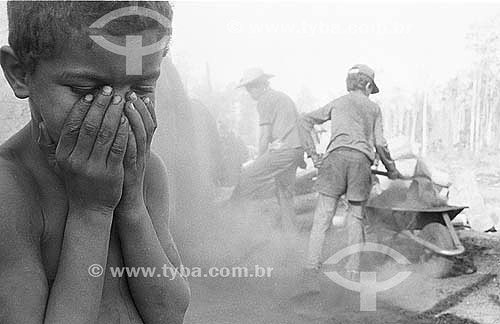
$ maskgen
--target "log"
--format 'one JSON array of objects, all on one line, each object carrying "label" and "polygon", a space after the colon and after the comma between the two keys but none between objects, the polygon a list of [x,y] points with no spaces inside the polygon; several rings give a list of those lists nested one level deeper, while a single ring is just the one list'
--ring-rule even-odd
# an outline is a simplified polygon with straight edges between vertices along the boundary
[{"label": "log", "polygon": [[496,232],[490,233],[481,232],[473,230],[461,230],[457,232],[460,239],[469,243],[480,246],[492,249],[499,249],[500,243],[500,233]]}]

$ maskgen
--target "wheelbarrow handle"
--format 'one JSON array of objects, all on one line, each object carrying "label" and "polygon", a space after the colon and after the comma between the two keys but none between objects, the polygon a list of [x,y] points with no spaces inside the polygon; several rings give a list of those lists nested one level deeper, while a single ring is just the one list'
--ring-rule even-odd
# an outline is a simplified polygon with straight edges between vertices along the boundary
[{"label": "wheelbarrow handle", "polygon": [[[386,176],[384,177],[389,177],[389,175],[387,171],[383,171],[372,169],[371,168],[371,173],[377,175]],[[402,176],[398,178],[402,180],[413,180],[414,178],[415,177]]]}]

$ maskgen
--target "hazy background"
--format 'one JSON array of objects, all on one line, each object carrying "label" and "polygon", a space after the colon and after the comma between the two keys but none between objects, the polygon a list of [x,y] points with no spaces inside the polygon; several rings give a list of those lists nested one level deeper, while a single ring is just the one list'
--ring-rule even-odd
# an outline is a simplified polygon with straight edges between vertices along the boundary
[{"label": "hazy background", "polygon": [[[174,105],[176,113],[165,112],[165,116],[177,114],[176,118],[160,125],[157,143],[167,143],[161,132],[168,132],[174,124],[181,130],[182,138],[193,138],[161,152],[167,160],[173,153],[172,164],[176,169],[188,152],[196,152],[210,145],[207,130],[222,125],[246,145],[251,153],[257,141],[258,127],[254,101],[242,90],[234,89],[244,70],[251,67],[259,67],[276,76],[271,81],[273,87],[290,95],[301,113],[310,111],[345,93],[345,72],[355,63],[366,63],[375,70],[380,93],[370,97],[382,107],[386,138],[412,142],[420,155],[432,158],[448,169],[458,166],[477,171],[477,177],[494,184],[500,183],[500,168],[496,168],[500,143],[500,3],[452,2],[353,2],[236,2],[174,2],[174,28],[170,56],[174,66],[165,67],[158,83],[158,104],[168,108],[174,97],[185,97],[183,104]],[[16,100],[6,81],[0,83],[0,143],[30,120],[26,101]],[[0,1],[0,43],[7,44],[8,33],[5,1]],[[325,127],[324,144],[328,137],[328,126]],[[191,105],[189,100],[197,99],[197,104]]]},{"label": "hazy background", "polygon": [[358,62],[363,62],[375,69],[378,84],[384,93],[399,88],[409,91],[439,82],[447,81],[449,77],[463,70],[476,59],[474,53],[469,49],[466,37],[472,27],[497,15],[500,8],[497,4],[459,3],[384,3],[364,2],[344,3],[284,2],[256,3],[238,1],[234,3],[222,2],[175,2],[174,31],[172,50],[175,62],[184,70],[188,84],[201,82],[205,72],[205,62],[210,65],[214,85],[221,88],[240,78],[243,69],[254,66],[259,66],[277,76],[274,82],[275,86],[297,97],[302,87],[308,87],[313,95],[323,102],[329,100],[333,94],[344,91],[344,76],[348,68]]},{"label": "hazy background", "polygon": [[[295,100],[301,112],[312,110],[345,92],[345,73],[354,63],[366,63],[376,71],[376,81],[382,92],[372,98],[382,105],[388,136],[405,134],[418,142],[422,141],[423,124],[429,124],[428,144],[440,140],[451,146],[460,142],[460,131],[445,130],[445,134],[432,134],[434,130],[451,128],[431,123],[434,115],[446,108],[458,116],[459,107],[448,100],[458,97],[452,93],[461,87],[470,92],[463,95],[467,105],[475,100],[473,91],[478,69],[495,75],[496,60],[485,62],[485,45],[495,46],[500,5],[496,3],[429,3],[396,3],[356,2],[352,3],[268,2],[210,2],[174,2],[174,34],[171,47],[171,55],[189,96],[203,102],[217,119],[225,121],[250,145],[255,143],[257,130],[254,122],[256,118],[252,103],[245,94],[232,89],[246,68],[257,66],[277,76],[271,81],[274,87],[287,93]],[[0,86],[0,100],[6,104],[0,112],[0,118],[11,122],[1,125],[0,142],[26,121],[27,115],[4,81]],[[465,129],[472,121],[466,117],[474,113],[464,103],[462,115],[453,125],[463,123],[463,141],[468,136],[471,147],[475,131]],[[5,1],[0,1],[0,41],[6,45],[8,36]],[[431,111],[424,122],[422,109],[425,102]],[[497,131],[493,125],[489,136],[490,142],[494,142]],[[490,35],[494,42],[487,40]]]}]

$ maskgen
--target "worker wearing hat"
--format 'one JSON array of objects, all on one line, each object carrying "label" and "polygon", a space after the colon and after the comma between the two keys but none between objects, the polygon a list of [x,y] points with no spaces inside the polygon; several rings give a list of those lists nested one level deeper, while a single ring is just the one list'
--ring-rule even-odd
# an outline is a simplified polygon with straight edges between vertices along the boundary
[{"label": "worker wearing hat", "polygon": [[[316,188],[320,193],[314,213],[313,224],[309,240],[307,268],[314,270],[319,270],[321,266],[320,258],[326,232],[335,214],[339,197],[345,194],[349,204],[349,211],[346,222],[349,246],[359,243],[364,242],[363,217],[363,209],[371,189],[371,166],[377,152],[388,171],[390,178],[397,179],[400,175],[389,153],[383,133],[381,108],[369,99],[369,95],[380,92],[375,82],[375,73],[369,66],[358,64],[349,69],[346,80],[348,94],[337,98],[321,108],[304,115],[301,119],[301,129],[306,153],[313,161],[319,172]],[[315,124],[321,124],[327,121],[331,121],[331,138],[324,157],[318,154],[311,136],[311,132]],[[359,276],[359,253],[354,253],[349,258],[345,267],[350,277],[355,278]]]},{"label": "worker wearing hat", "polygon": [[255,198],[272,180],[277,187],[275,192],[280,206],[280,214],[273,220],[276,228],[287,231],[296,231],[300,227],[296,220],[293,202],[293,193],[297,168],[300,164],[305,168],[304,153],[299,135],[298,121],[299,117],[295,104],[290,97],[282,92],[272,89],[269,84],[269,80],[273,75],[265,73],[260,68],[254,68],[246,71],[237,88],[245,88],[250,95],[257,103],[257,109],[259,117],[259,150],[258,157],[249,165],[242,170],[238,184],[233,193],[232,200],[251,199]]}]

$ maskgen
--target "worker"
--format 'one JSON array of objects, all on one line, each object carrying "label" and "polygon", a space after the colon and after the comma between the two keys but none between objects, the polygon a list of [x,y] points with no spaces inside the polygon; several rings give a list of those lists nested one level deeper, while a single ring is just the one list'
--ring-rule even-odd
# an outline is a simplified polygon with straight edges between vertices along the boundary
[{"label": "worker", "polygon": [[[374,71],[366,65],[358,64],[349,69],[346,80],[348,93],[336,99],[319,109],[306,114],[301,118],[300,123],[301,134],[307,156],[311,158],[319,171],[316,186],[319,195],[314,213],[313,226],[310,234],[306,270],[318,272],[321,266],[320,258],[326,232],[335,214],[340,196],[345,195],[350,205],[346,222],[349,246],[364,242],[363,215],[363,210],[365,203],[368,199],[372,187],[371,166],[377,153],[385,166],[391,179],[399,178],[400,174],[391,158],[383,132],[381,108],[369,99],[369,95],[380,92],[374,80]],[[331,138],[324,156],[319,155],[316,151],[311,132],[316,124],[321,124],[331,120]],[[359,261],[360,253],[352,253],[345,266],[347,276],[354,280],[359,277]]]},{"label": "worker", "polygon": [[287,232],[300,230],[300,226],[297,221],[294,209],[293,199],[296,171],[299,165],[305,168],[304,152],[299,135],[298,122],[299,116],[296,106],[290,97],[282,92],[270,88],[269,79],[274,76],[266,73],[258,68],[254,68],[246,71],[237,88],[244,88],[257,103],[257,110],[259,117],[259,139],[258,156],[253,162],[242,170],[238,184],[233,192],[232,199],[237,202],[246,199],[252,199],[271,182],[275,182],[275,194],[280,207],[280,211],[273,221],[273,228]]}]

